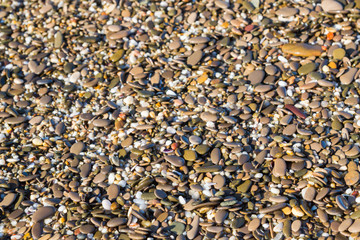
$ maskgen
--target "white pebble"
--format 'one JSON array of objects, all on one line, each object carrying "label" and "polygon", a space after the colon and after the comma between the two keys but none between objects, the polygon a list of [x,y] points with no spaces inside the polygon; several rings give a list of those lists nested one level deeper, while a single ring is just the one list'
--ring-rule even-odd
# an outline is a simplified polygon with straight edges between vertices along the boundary
[{"label": "white pebble", "polygon": [[102,201],[102,205],[104,209],[105,210],[111,210],[111,202],[109,200],[105,199]]}]

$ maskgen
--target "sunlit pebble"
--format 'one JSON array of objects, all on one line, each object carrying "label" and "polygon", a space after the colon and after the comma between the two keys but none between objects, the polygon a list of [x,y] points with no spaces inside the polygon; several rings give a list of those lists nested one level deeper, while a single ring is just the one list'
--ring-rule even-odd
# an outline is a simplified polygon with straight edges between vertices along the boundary
[{"label": "sunlit pebble", "polygon": [[273,231],[276,232],[281,232],[283,228],[283,223],[281,222],[279,223],[278,223],[274,226]]},{"label": "sunlit pebble", "polygon": [[105,199],[103,200],[102,201],[102,205],[105,211],[106,210],[111,210],[111,202],[109,200]]}]

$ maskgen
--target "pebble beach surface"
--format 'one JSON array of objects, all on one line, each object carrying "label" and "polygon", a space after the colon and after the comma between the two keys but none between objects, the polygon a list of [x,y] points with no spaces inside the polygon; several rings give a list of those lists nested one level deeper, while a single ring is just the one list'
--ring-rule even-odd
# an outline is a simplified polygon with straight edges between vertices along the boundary
[{"label": "pebble beach surface", "polygon": [[360,1],[344,0],[281,1],[271,0],[178,0],[117,0],[50,1],[2,0],[0,7],[0,239],[50,240],[101,239],[174,239],[178,240],[303,239],[335,240],[360,239],[360,110],[359,105],[360,83]]}]

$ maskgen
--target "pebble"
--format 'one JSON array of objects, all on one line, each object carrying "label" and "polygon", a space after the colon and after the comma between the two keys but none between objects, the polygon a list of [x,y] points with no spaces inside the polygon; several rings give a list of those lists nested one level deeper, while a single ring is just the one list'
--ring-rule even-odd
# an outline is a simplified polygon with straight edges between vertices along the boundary
[{"label": "pebble", "polygon": [[350,69],[346,71],[343,75],[340,76],[340,79],[341,83],[347,85],[351,84],[354,79],[355,75],[358,70],[357,68],[350,68]]},{"label": "pebble", "polygon": [[80,228],[80,232],[84,234],[94,233],[93,232],[95,231],[95,227],[93,225],[87,224],[86,225],[82,225]]},{"label": "pebble", "polygon": [[195,239],[195,238],[198,234],[199,230],[199,226],[200,220],[198,215],[195,215],[192,220],[191,225],[190,223],[191,229],[189,229],[186,233],[187,237],[190,239]]},{"label": "pebble", "polygon": [[199,63],[201,59],[203,56],[203,52],[200,50],[193,52],[187,59],[187,64],[191,66],[193,66]]},{"label": "pebble", "polygon": [[34,222],[38,222],[51,217],[55,214],[56,210],[54,207],[48,206],[44,206],[46,207],[40,207],[32,216],[32,221]]},{"label": "pebble", "polygon": [[169,162],[171,164],[177,167],[180,167],[184,165],[185,163],[184,159],[180,157],[173,155],[169,155],[171,156],[165,156],[165,160]]},{"label": "pebble", "polygon": [[343,10],[343,8],[342,4],[337,1],[333,0],[324,0],[321,2],[321,6],[324,11],[327,12],[339,11]]},{"label": "pebble", "polygon": [[274,160],[274,164],[273,173],[275,177],[281,177],[286,175],[287,168],[286,163],[282,158],[279,158]]},{"label": "pebble", "polygon": [[11,205],[16,199],[17,195],[16,193],[10,193],[8,194],[4,197],[0,203],[0,207],[7,207]]},{"label": "pebble", "polygon": [[97,119],[93,121],[93,125],[96,127],[105,127],[109,126],[111,122],[109,121],[111,120],[103,119]]},{"label": "pebble", "polygon": [[74,144],[73,144],[70,149],[70,153],[72,153],[76,155],[79,155],[85,148],[85,144],[82,142],[78,142]]},{"label": "pebble", "polygon": [[226,181],[226,180],[223,176],[219,175],[216,175],[213,179],[214,184],[215,182],[215,189],[220,189],[225,185]]},{"label": "pebble", "polygon": [[342,232],[345,231],[352,225],[353,221],[351,218],[349,218],[345,220],[341,222],[341,223],[338,228],[338,231]]},{"label": "pebble", "polygon": [[298,13],[298,9],[294,8],[286,7],[282,7],[284,8],[281,8],[275,12],[278,15],[284,17],[288,17],[296,15]]},{"label": "pebble", "polygon": [[282,47],[282,51],[286,54],[290,54],[296,56],[305,57],[316,56],[320,56],[322,52],[322,50],[320,46],[315,45],[311,45],[304,43],[291,43],[287,44],[284,44]]},{"label": "pebble", "polygon": [[356,219],[347,230],[351,233],[356,233],[360,232],[360,219]]},{"label": "pebble", "polygon": [[252,220],[251,221],[248,226],[248,230],[250,231],[254,231],[259,228],[260,224],[260,219],[256,218]]},{"label": "pebble", "polygon": [[358,171],[349,171],[345,176],[344,178],[346,185],[351,186],[352,186],[359,182],[360,179],[360,175]]},{"label": "pebble", "polygon": [[110,227],[117,227],[121,225],[124,225],[127,221],[127,219],[125,218],[121,218],[117,217],[119,218],[113,218],[107,222],[107,226]]}]

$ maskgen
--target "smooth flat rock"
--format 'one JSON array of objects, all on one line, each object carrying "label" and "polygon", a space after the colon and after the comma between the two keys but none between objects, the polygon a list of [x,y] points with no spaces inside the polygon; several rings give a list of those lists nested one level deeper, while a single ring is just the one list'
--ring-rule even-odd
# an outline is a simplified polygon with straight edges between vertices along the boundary
[{"label": "smooth flat rock", "polygon": [[323,1],[322,1],[321,5],[322,9],[326,12],[330,12],[339,11],[343,10],[343,5],[337,1],[333,0],[325,0]]},{"label": "smooth flat rock", "polygon": [[127,219],[125,218],[113,218],[107,222],[107,226],[110,227],[116,227],[122,225],[124,225],[127,221]]},{"label": "smooth flat rock", "polygon": [[340,76],[340,82],[345,85],[347,85],[351,84],[354,79],[355,75],[358,70],[357,68],[350,68],[350,69],[346,71],[343,75]]},{"label": "smooth flat rock", "polygon": [[282,159],[282,158],[278,158],[274,160],[274,165],[273,172],[274,176],[279,177],[285,176],[286,174],[287,167],[286,164],[285,160]]},{"label": "smooth flat rock", "polygon": [[276,15],[284,17],[288,17],[296,15],[299,11],[297,8],[285,7],[278,9],[275,13]]},{"label": "smooth flat rock", "polygon": [[32,221],[34,222],[38,222],[50,217],[52,217],[55,213],[56,211],[54,207],[48,206],[44,206],[46,207],[40,207],[32,216]]},{"label": "smooth flat rock", "polygon": [[7,207],[11,205],[16,199],[17,195],[16,193],[8,193],[3,199],[0,203],[0,207]]},{"label": "smooth flat rock", "polygon": [[70,153],[72,153],[78,155],[85,149],[85,144],[82,142],[78,142],[74,144],[73,144],[70,149]]},{"label": "smooth flat rock", "polygon": [[200,62],[200,61],[204,54],[201,50],[197,50],[199,51],[196,51],[187,58],[187,64],[191,66],[193,66]]},{"label": "smooth flat rock", "polygon": [[289,44],[284,44],[282,47],[282,51],[287,54],[290,54],[296,56],[305,57],[316,56],[320,56],[322,52],[322,50],[321,46],[317,45],[312,45],[304,43],[287,43]]},{"label": "smooth flat rock", "polygon": [[165,160],[172,164],[173,165],[177,167],[179,167],[184,166],[185,162],[183,158],[173,155],[168,156],[170,155],[166,156],[165,155]]}]

